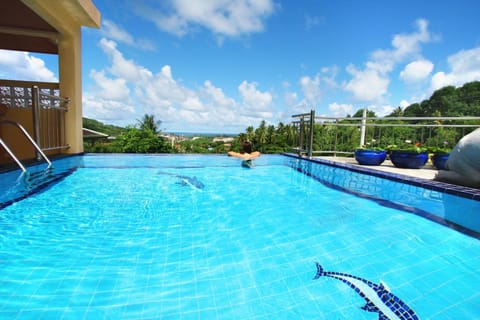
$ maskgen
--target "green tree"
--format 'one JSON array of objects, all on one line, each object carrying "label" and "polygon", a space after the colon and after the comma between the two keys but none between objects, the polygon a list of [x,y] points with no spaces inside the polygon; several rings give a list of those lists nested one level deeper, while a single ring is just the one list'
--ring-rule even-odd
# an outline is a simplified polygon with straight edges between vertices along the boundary
[{"label": "green tree", "polygon": [[253,126],[249,126],[248,128],[247,126],[246,133],[246,139],[250,141],[253,141],[255,136],[254,128]]},{"label": "green tree", "polygon": [[262,120],[260,125],[256,130],[255,128],[254,144],[259,151],[261,152],[265,152],[264,147],[267,141],[267,129],[265,120]]},{"label": "green tree", "polygon": [[404,115],[404,113],[401,107],[399,106],[393,110],[390,115],[386,116],[389,117],[400,117]]},{"label": "green tree", "polygon": [[172,150],[169,144],[150,129],[140,129],[131,127],[119,137],[117,139],[114,143],[122,152],[129,153],[168,153],[172,151]]},{"label": "green tree", "polygon": [[154,115],[151,115],[145,114],[141,120],[137,120],[139,124],[139,128],[142,130],[149,130],[153,132],[155,134],[159,133],[159,126],[160,128],[162,122],[159,120],[155,120],[155,119]]},{"label": "green tree", "polygon": [[225,153],[223,142],[213,142],[213,139],[209,137],[200,137],[183,141],[180,144],[183,150],[187,153],[202,153],[200,154],[209,153],[218,153],[216,152]]},{"label": "green tree", "polygon": [[407,117],[418,117],[423,116],[423,111],[420,104],[416,103],[409,105],[405,110],[404,109],[403,115]]},{"label": "green tree", "polygon": [[297,129],[296,131],[295,125],[291,124],[287,125],[285,130],[286,140],[287,145],[292,146],[294,146],[298,136]]},{"label": "green tree", "polygon": [[[352,116],[356,118],[357,117],[361,117],[359,118],[363,117],[363,108],[358,110],[357,111],[357,112]],[[376,117],[376,116],[375,112],[371,110],[367,110],[367,118],[371,118]]]},{"label": "green tree", "polygon": [[92,119],[86,118],[82,118],[82,126],[85,128],[99,132],[107,134],[111,136],[117,136],[121,134],[125,129],[121,127],[117,126],[104,124],[99,121]]}]

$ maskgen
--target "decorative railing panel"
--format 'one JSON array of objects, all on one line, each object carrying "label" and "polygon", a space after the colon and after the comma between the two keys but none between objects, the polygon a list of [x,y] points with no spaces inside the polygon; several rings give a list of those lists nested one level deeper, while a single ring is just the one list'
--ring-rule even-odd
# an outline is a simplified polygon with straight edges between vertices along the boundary
[{"label": "decorative railing panel", "polygon": [[68,110],[69,99],[60,97],[59,83],[36,82],[5,80],[0,80],[0,105],[12,110],[31,110],[31,121],[33,128],[32,134],[36,142],[42,150],[47,151],[65,149],[69,147],[65,141],[65,114]]}]

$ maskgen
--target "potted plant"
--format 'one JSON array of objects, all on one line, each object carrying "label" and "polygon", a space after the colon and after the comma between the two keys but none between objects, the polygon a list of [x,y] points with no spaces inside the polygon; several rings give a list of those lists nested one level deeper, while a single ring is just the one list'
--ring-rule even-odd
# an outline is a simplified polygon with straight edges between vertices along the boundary
[{"label": "potted plant", "polygon": [[386,158],[387,154],[385,149],[378,147],[360,147],[354,150],[354,155],[355,159],[359,164],[364,165],[379,165],[383,163]]},{"label": "potted plant", "polygon": [[429,152],[431,153],[431,157],[430,158],[434,166],[439,170],[446,170],[446,169],[445,165],[449,157],[451,150],[452,149],[448,147],[448,141],[444,141],[442,147],[435,147],[429,148]]},{"label": "potted plant", "polygon": [[395,167],[402,168],[417,169],[421,168],[425,165],[428,160],[428,153],[426,148],[422,147],[420,143],[412,144],[407,139],[406,144],[399,146],[395,145],[391,145],[387,148],[389,152],[389,157]]}]

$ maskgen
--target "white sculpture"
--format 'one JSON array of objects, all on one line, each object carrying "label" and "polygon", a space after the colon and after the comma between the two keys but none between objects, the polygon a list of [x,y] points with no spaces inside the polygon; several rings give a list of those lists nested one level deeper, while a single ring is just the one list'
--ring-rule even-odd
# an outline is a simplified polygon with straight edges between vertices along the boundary
[{"label": "white sculpture", "polygon": [[480,188],[480,128],[479,128],[462,138],[453,149],[450,154],[449,158],[446,163],[446,167],[449,171],[443,170],[439,171],[435,178],[437,180],[459,185],[461,185],[476,188]]}]

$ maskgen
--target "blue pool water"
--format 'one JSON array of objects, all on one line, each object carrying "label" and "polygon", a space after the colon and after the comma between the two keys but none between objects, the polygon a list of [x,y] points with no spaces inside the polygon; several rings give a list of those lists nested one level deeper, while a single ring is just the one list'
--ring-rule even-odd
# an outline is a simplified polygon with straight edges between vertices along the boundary
[{"label": "blue pool water", "polygon": [[[67,158],[54,163],[55,170],[47,180],[54,182],[45,187],[38,181],[25,185],[16,171],[1,175],[0,246],[0,319],[375,319],[379,319],[379,312],[363,310],[366,300],[350,285],[359,279],[379,285],[383,284],[421,319],[474,319],[480,317],[480,241],[470,233],[466,234],[427,219],[426,212],[443,220],[447,213],[456,212],[454,226],[463,224],[476,230],[479,202],[395,182],[282,156],[261,156],[253,169],[242,168],[238,160],[222,156],[168,156],[89,155]],[[312,280],[317,273],[316,261],[325,270],[318,279]],[[332,276],[341,272],[343,280]]]}]

